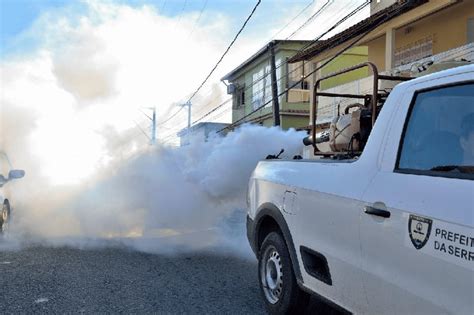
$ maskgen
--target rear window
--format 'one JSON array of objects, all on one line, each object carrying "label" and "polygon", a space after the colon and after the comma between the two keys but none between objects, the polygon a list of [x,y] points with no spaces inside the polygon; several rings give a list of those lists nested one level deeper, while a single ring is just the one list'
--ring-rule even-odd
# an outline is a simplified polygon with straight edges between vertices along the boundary
[{"label": "rear window", "polygon": [[407,119],[399,153],[399,158],[396,170],[409,173],[452,177],[473,178],[474,170],[474,82],[442,87],[416,93]]}]

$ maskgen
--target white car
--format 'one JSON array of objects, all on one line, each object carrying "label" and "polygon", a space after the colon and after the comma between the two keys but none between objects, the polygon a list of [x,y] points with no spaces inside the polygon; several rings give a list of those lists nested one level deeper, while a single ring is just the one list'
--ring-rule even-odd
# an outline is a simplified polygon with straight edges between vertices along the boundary
[{"label": "white car", "polygon": [[310,293],[319,296],[340,310],[351,313],[374,314],[474,314],[474,64],[432,74],[396,85],[383,106],[362,153],[350,159],[267,160],[259,163],[249,182],[247,229],[249,241],[259,261],[259,284],[269,313],[292,313],[303,309]]},{"label": "white car", "polygon": [[25,173],[23,170],[17,170],[13,169],[12,165],[9,160],[7,155],[4,152],[0,151],[0,204],[1,208],[0,217],[0,235],[6,230],[10,215],[11,211],[11,202],[9,198],[8,190],[7,183],[14,179],[18,179],[24,177]]}]

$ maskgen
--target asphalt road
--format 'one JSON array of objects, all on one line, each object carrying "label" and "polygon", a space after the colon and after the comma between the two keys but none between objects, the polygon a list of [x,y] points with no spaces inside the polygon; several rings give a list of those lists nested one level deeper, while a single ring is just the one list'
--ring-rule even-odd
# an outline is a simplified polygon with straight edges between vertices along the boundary
[{"label": "asphalt road", "polygon": [[222,256],[211,252],[191,255],[163,256],[138,252],[122,248],[106,248],[91,250],[60,248],[34,247],[18,251],[0,252],[0,313],[29,313],[33,312],[52,313],[174,313],[247,313],[258,314],[264,312],[255,276],[256,266],[255,262],[249,260]]},{"label": "asphalt road", "polygon": [[[200,314],[261,314],[265,313],[258,286],[256,274],[257,266],[254,259],[239,258],[208,250],[198,253],[174,255],[161,255],[144,253],[120,247],[91,249],[79,249],[64,247],[31,247],[12,251],[0,251],[0,313],[121,313]],[[308,312],[317,308],[315,301]]]}]

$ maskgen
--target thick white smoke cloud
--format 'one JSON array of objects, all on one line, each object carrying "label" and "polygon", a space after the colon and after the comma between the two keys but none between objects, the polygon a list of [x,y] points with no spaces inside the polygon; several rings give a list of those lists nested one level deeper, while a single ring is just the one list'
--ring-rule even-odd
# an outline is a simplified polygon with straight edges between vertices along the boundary
[{"label": "thick white smoke cloud", "polygon": [[[244,249],[248,246],[243,242],[243,212],[238,212],[239,217],[226,221],[236,211],[244,209],[246,188],[249,176],[259,160],[284,148],[286,157],[290,157],[300,152],[303,133],[292,130],[284,132],[279,129],[248,125],[224,137],[216,137],[207,142],[195,142],[187,147],[175,148],[157,146],[127,161],[111,166],[80,185],[62,186],[35,185],[26,178],[23,183],[16,182],[14,196],[17,200],[15,216],[11,224],[9,237],[17,240],[36,241],[70,245],[83,245],[87,240],[108,239],[118,239],[138,249],[163,252],[172,251],[181,246],[190,249],[213,244],[234,244]],[[233,242],[234,237],[238,239],[238,243]]]},{"label": "thick white smoke cloud", "polygon": [[[35,22],[30,34],[39,44],[36,50],[3,60],[0,65],[1,76],[0,113],[0,149],[7,152],[14,166],[27,170],[26,178],[9,183],[14,211],[10,228],[9,241],[27,242],[31,241],[75,245],[99,245],[98,239],[119,240],[142,250],[164,251],[187,245],[196,248],[223,238],[232,243],[231,238],[246,238],[242,233],[233,229],[244,219],[235,212],[244,207],[247,180],[257,161],[285,147],[289,157],[298,151],[302,135],[294,131],[284,132],[271,128],[248,126],[224,138],[216,138],[206,143],[196,143],[180,149],[158,146],[149,150],[148,141],[134,125],[147,120],[140,111],[145,107],[157,106],[158,120],[176,109],[169,104],[186,98],[196,87],[224,50],[231,35],[226,17],[218,14],[205,18],[206,24],[194,25],[198,13],[186,15],[177,20],[160,15],[156,10],[147,6],[132,8],[124,5],[87,1],[85,14],[77,16],[47,14]],[[242,49],[236,50],[224,60],[235,65],[261,46],[264,41],[253,35],[240,41]],[[217,85],[194,98],[195,103],[217,105],[223,100],[222,86]],[[157,244],[157,239],[174,239],[176,247],[169,243]],[[209,82],[217,82],[222,73],[217,73]],[[174,120],[164,128],[176,128]],[[221,69],[232,68],[222,64]],[[188,36],[193,28],[193,37]]]}]

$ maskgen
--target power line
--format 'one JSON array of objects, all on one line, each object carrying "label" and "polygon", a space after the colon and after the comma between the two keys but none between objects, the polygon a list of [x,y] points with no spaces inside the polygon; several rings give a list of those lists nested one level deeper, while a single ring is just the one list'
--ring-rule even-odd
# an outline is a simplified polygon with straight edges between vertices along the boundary
[{"label": "power line", "polygon": [[164,0],[160,11],[162,12],[160,13],[164,13],[164,9],[167,3],[167,0]]},{"label": "power line", "polygon": [[333,0],[328,0],[325,4],[312,15],[299,27],[286,38],[285,40],[287,40],[303,28],[313,19],[321,13],[327,6],[331,4]]},{"label": "power line", "polygon": [[179,12],[178,19],[176,25],[179,25],[181,18],[182,15],[185,9],[187,4],[187,0],[184,0],[184,3],[180,13]]},{"label": "power line", "polygon": [[[312,19],[319,14],[324,10],[325,10],[332,0],[328,0],[318,11],[305,21],[302,26],[301,26],[294,32],[289,36],[291,36],[297,32]],[[289,23],[272,37],[273,38],[279,33],[284,30],[287,25],[288,25],[298,17],[310,6],[314,3],[314,0],[310,3],[292,19]],[[265,79],[269,74],[267,74],[252,82],[252,84],[243,91],[247,91],[259,82]],[[296,52],[295,55],[301,51],[302,51],[313,44],[323,36],[327,34],[327,32],[320,36],[316,39],[306,45]],[[289,73],[286,74],[288,75],[292,73],[295,72],[305,65],[297,67]],[[287,64],[287,62],[281,63],[274,69],[276,70],[283,66]],[[207,114],[192,123],[193,124],[207,116]],[[216,109],[224,105],[227,101],[222,104],[218,105],[215,109]],[[259,92],[265,89],[265,85],[264,87],[256,92]],[[215,110],[213,108],[208,114],[209,114]],[[283,78],[281,78],[277,81],[279,81]],[[208,104],[213,102],[213,101],[209,102]]]},{"label": "power line", "polygon": [[[355,9],[345,16],[326,31],[305,45],[295,52],[293,56],[303,51],[309,47],[316,43],[324,36],[331,32],[341,24],[359,12],[363,9],[370,4],[370,0],[366,0],[366,2],[360,5]],[[244,89],[244,93],[248,91],[254,86],[261,81],[267,78],[269,74],[267,74],[252,82],[252,84],[248,86]],[[304,67],[303,62],[301,65],[296,67],[292,71],[287,73],[287,76],[295,72]],[[289,63],[286,61],[280,63],[276,68],[276,70]],[[259,92],[265,89],[265,86],[263,86],[261,90],[256,91]],[[295,86],[301,82],[300,79]],[[282,80],[281,77],[278,81]],[[218,105],[219,108],[222,104]],[[313,17],[311,17],[307,20],[309,20]]]},{"label": "power line", "polygon": [[179,112],[183,110],[183,107],[180,107],[177,111],[165,120],[161,122],[159,122],[160,126],[162,124],[164,124],[169,121],[176,116]]},{"label": "power line", "polygon": [[[276,33],[275,33],[271,39],[273,39],[280,33],[284,30],[295,20],[307,9],[316,1],[314,0],[313,0],[303,8],[297,15],[293,17],[291,21],[289,22],[282,28]],[[224,105],[228,102],[228,100],[221,104],[217,106],[217,107],[206,114],[202,117],[194,121],[193,124],[194,124],[199,121],[208,116],[208,114],[210,114],[215,110],[216,110]],[[199,16],[197,20],[199,20],[203,10],[208,0],[206,0],[200,15]],[[208,105],[216,100],[217,99],[215,99],[208,103]]]},{"label": "power line", "polygon": [[[362,4],[351,12],[336,23],[330,28],[325,32],[305,45],[295,52],[294,56],[299,53],[303,51],[319,41],[323,37],[332,31],[341,24],[359,12],[363,9],[369,4],[371,0],[366,0],[366,2]],[[267,74],[256,80],[252,82],[251,86],[246,87],[245,92],[246,92],[257,83],[265,79],[270,74]],[[285,61],[276,66],[276,70],[289,63]],[[287,74],[295,72],[305,65],[301,65],[296,67],[293,71]]]},{"label": "power line", "polygon": [[[364,37],[386,21],[391,18],[391,14],[387,14],[384,19],[381,19],[373,28],[369,29],[363,33],[355,40],[350,44],[341,50],[321,65],[306,75],[300,80],[280,93],[279,92],[278,97],[282,96],[282,95],[287,93],[292,88],[298,85],[302,81],[322,68],[346,51],[354,46],[361,41]],[[264,104],[248,114],[242,117],[235,122],[228,126],[219,130],[218,132],[221,132],[226,129],[233,127],[263,108],[271,102],[273,101],[273,97],[272,99],[265,103]],[[403,9],[404,6],[402,6],[396,11],[392,12],[392,14],[395,13],[395,14]]]},{"label": "power line", "polygon": [[271,39],[273,39],[284,30],[308,9],[315,1],[316,0],[313,0],[307,5],[295,16],[282,28],[276,33],[273,35]]},{"label": "power line", "polygon": [[257,8],[260,4],[262,0],[258,0],[256,4],[250,14],[245,21],[240,29],[237,33],[216,64],[201,84],[193,93],[189,98],[188,101],[192,101],[191,100],[199,91],[202,87],[207,81],[216,69],[235,42],[253,15]]},{"label": "power line", "polygon": [[232,101],[232,98],[230,98],[228,99],[214,108],[210,111],[205,114],[198,119],[194,120],[193,123],[194,124],[200,121],[208,116],[231,101]]},{"label": "power line", "polygon": [[191,31],[188,36],[188,38],[192,35],[197,25],[200,20],[203,13],[207,5],[208,1],[209,0],[205,0],[204,3],[204,4],[201,9],[198,17],[195,22]]},{"label": "power line", "polygon": [[[258,0],[256,4],[250,14],[245,21],[240,29],[234,37],[233,39],[214,67],[213,68],[201,84],[192,94],[189,98],[187,102],[190,102],[191,100],[199,91],[207,81],[212,74],[216,69],[223,59],[235,42],[236,40],[243,30],[261,2],[261,0]],[[181,108],[169,117],[169,118],[162,122],[159,124],[163,124],[167,122],[177,115],[182,109],[182,106]]]},{"label": "power line", "polygon": [[142,135],[145,135],[148,139],[149,140],[151,141],[152,140],[142,128],[135,120],[134,123],[135,123],[137,128],[144,134]]},{"label": "power line", "polygon": [[[237,35],[236,36],[231,44],[231,46],[239,34],[245,26],[245,25],[255,11],[260,2],[260,0],[259,1],[254,8]],[[159,124],[163,124],[167,122],[173,118],[178,114],[181,109],[180,109],[167,119],[164,121]],[[314,0],[309,4],[300,12],[292,19],[294,20],[299,16],[301,15],[303,11],[307,9],[314,1]],[[202,86],[203,86],[205,82],[209,77],[210,75],[208,75],[208,76],[198,89],[190,98],[190,99],[194,97]],[[267,76],[263,76],[263,77],[253,82],[252,85],[247,88],[246,91],[251,87],[257,83],[265,78]],[[322,9],[332,0],[329,0],[321,9],[317,11],[317,14],[321,13]],[[313,16],[308,19],[305,23],[305,24],[316,15],[314,13]],[[310,46],[305,46],[305,47],[301,49],[301,51],[306,48]],[[276,68],[278,69],[283,65],[281,64]],[[200,119],[193,122],[193,124],[198,121],[202,119],[200,117]],[[212,73],[215,69],[217,66],[217,64],[211,72]],[[224,54],[231,48],[229,46],[227,50]],[[280,32],[285,28],[283,28],[278,32]],[[299,29],[303,28],[300,25]],[[296,31],[292,33],[296,33],[298,31]],[[214,100],[210,102],[211,104]],[[291,23],[291,22],[287,24],[287,25]],[[324,36],[325,34],[321,35]],[[297,69],[293,70],[296,71]],[[222,56],[221,59],[223,58]]]},{"label": "power line", "polygon": [[[341,24],[359,12],[363,9],[370,4],[371,0],[367,0],[355,9],[341,19],[326,31],[311,41],[295,52],[294,56],[295,55],[311,46],[319,41],[323,37],[332,31]],[[226,104],[230,100],[228,100],[220,104],[198,119],[193,122],[193,124],[203,119],[216,110]],[[246,92],[251,89],[254,85],[263,80],[269,75],[267,74],[256,80],[244,90]],[[329,1],[328,1],[311,17],[309,17],[303,25],[307,24],[308,21],[311,20],[316,13],[319,14],[322,12],[321,9],[327,9]],[[180,109],[167,119],[159,124],[163,124],[174,118],[182,109],[181,107]],[[305,65],[303,64],[290,71],[287,75],[288,75],[297,71]],[[289,63],[286,61],[281,63],[275,68],[278,69],[284,66]],[[293,86],[291,88],[299,84],[303,80],[300,80]],[[264,87],[258,91],[265,90],[265,85]],[[298,30],[302,29],[301,25]],[[282,76],[278,81],[282,80]],[[213,101],[209,102],[208,104],[213,102]],[[196,94],[195,92],[192,97]],[[258,108],[260,109],[265,106]],[[253,13],[256,8],[254,8]],[[201,88],[203,84],[199,87]],[[307,8],[308,6],[304,7]]]}]

